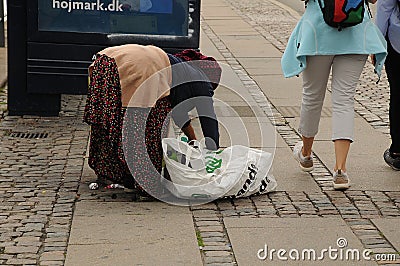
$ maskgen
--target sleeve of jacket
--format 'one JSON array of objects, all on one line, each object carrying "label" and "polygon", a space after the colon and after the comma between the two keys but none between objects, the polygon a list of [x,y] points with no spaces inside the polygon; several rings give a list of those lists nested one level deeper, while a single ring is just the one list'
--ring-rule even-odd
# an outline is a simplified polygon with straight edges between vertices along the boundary
[{"label": "sleeve of jacket", "polygon": [[393,11],[395,10],[397,3],[398,0],[381,0],[377,2],[376,21],[375,23],[384,36],[386,36],[389,24],[389,19]]}]

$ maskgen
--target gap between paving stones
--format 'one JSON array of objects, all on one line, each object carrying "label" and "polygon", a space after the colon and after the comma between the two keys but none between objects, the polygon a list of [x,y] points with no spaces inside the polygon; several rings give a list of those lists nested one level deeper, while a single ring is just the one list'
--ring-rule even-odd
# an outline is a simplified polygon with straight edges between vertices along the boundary
[{"label": "gap between paving stones", "polygon": [[215,203],[208,203],[208,204],[197,206],[191,206],[190,209],[192,213],[195,228],[199,246],[204,265],[213,265],[222,264],[227,266],[232,265],[237,265],[237,262],[233,252],[223,219],[219,210]]}]

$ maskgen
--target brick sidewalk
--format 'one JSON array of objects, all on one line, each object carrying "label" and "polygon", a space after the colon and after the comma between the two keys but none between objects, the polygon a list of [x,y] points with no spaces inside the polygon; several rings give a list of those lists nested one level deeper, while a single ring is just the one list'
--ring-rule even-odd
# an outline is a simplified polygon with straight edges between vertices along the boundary
[{"label": "brick sidewalk", "polygon": [[77,192],[81,175],[88,138],[88,127],[82,123],[83,102],[83,96],[69,96],[63,98],[63,111],[59,118],[19,117],[6,116],[0,125],[0,134],[1,138],[0,157],[0,265],[63,265],[68,242],[74,205],[77,198]]},{"label": "brick sidewalk", "polygon": [[[77,189],[88,184],[81,181],[88,138],[88,126],[82,123],[84,97],[80,96],[63,96],[61,116],[57,118],[21,117],[5,117],[0,124],[0,265],[64,265],[69,241],[72,220],[77,201],[111,202],[118,203],[132,201],[132,196],[121,191],[85,191],[80,196]],[[226,199],[190,208],[198,242],[203,265],[237,265],[239,259],[235,253],[226,220],[232,218],[276,219],[295,218],[338,218],[343,220],[365,248],[369,248],[376,252],[395,253],[399,251],[394,245],[373,222],[374,218],[395,218],[400,216],[400,191],[349,190],[344,192],[333,191],[330,184],[332,177],[328,166],[317,156],[316,167],[310,176],[321,190],[315,191],[280,191],[263,196],[259,196],[242,199]],[[229,5],[250,25],[282,52],[296,20],[283,9],[269,1],[257,0],[225,0]],[[384,74],[379,85],[375,86],[374,77],[370,76],[371,66],[367,65],[357,92],[357,112],[377,130],[387,133],[388,125],[387,111],[388,105],[387,81]],[[221,39],[206,21],[202,20],[202,29],[215,46],[218,51],[239,75],[242,82],[262,107],[268,104],[258,97],[261,92],[260,88]],[[272,120],[277,131],[288,147],[292,147],[299,140],[299,136],[284,114],[278,108],[272,108],[272,113],[266,111],[266,115]],[[0,92],[0,110],[2,100]]]},{"label": "brick sidewalk", "polygon": [[[212,253],[208,252],[203,253],[206,264],[223,263],[234,266],[237,262],[233,250],[228,248],[232,246],[229,240],[229,236],[224,225],[224,218],[228,217],[281,218],[289,217],[293,218],[320,217],[341,217],[366,248],[371,249],[376,252],[397,253],[398,251],[385,237],[370,219],[377,218],[392,218],[400,216],[400,192],[368,191],[357,191],[351,190],[343,192],[333,191],[331,183],[332,177],[328,167],[316,156],[317,162],[311,175],[321,188],[321,192],[315,193],[282,191],[269,194],[268,197],[252,197],[248,199],[223,200],[204,206],[192,208],[195,223],[202,236],[204,244],[203,251],[218,250],[225,252]],[[233,9],[263,36],[283,52],[289,36],[297,21],[278,6],[267,1],[255,0],[247,1],[227,0]],[[385,72],[378,87],[373,80],[367,73],[373,73],[371,65],[367,65],[360,80],[360,84],[357,90],[356,105],[356,111],[378,130],[388,134],[388,86]],[[281,135],[288,146],[293,147],[300,139],[295,129],[290,126],[284,115],[272,106],[274,122],[277,132]],[[246,72],[211,28],[203,21],[202,28],[216,45],[227,61],[239,71]],[[249,75],[240,76],[244,83],[252,79]],[[250,82],[248,90],[252,90],[256,84]],[[215,241],[219,242],[219,247],[214,246]],[[267,14],[274,14],[274,16],[267,16]]]}]

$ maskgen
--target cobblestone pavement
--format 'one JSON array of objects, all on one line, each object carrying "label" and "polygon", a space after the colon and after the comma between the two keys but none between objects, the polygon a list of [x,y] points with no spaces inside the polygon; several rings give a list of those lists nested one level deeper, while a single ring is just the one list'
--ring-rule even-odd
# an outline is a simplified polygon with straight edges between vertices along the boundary
[{"label": "cobblestone pavement", "polygon": [[84,159],[88,138],[88,127],[82,123],[82,118],[84,98],[80,96],[64,97],[62,111],[60,117],[50,118],[6,116],[0,124],[0,136],[1,140],[0,153],[0,265],[63,265],[67,246],[75,201],[82,172]]},{"label": "cobblestone pavement", "polygon": [[[202,253],[205,265],[233,265],[237,264],[224,224],[224,217],[239,217],[248,216],[256,218],[271,217],[326,217],[341,216],[365,247],[377,253],[399,254],[392,244],[388,241],[370,219],[381,217],[400,217],[400,192],[360,191],[333,191],[331,187],[332,174],[317,156],[315,168],[311,175],[320,187],[321,191],[316,193],[296,192],[278,192],[269,194],[268,197],[253,197],[245,199],[232,199],[222,200],[202,206],[192,207],[192,213],[197,231],[203,242]],[[290,13],[269,1],[259,0],[226,0],[239,15],[283,53],[289,36],[297,21]],[[376,84],[377,76],[371,74],[373,70],[372,64],[367,64],[360,79],[356,97],[356,111],[360,115],[376,129],[388,135],[388,85],[386,75],[384,71],[379,84]],[[237,73],[256,101],[262,107],[266,105],[264,98],[260,96],[261,90],[218,37],[212,31],[204,20],[202,28],[228,62]],[[266,108],[262,108],[275,126],[277,131],[291,148],[301,139],[295,129],[289,125],[282,114],[272,106],[272,112]]]},{"label": "cobblestone pavement", "polygon": [[[81,122],[84,100],[83,96],[68,96],[63,98],[62,112],[59,118],[17,117],[6,116],[0,125],[0,265],[64,265],[65,256],[75,202],[80,199],[91,199],[101,201],[133,201],[130,195],[123,192],[115,191],[99,191],[81,195],[77,193],[82,172],[88,137],[88,127]],[[398,252],[370,220],[374,217],[400,217],[400,192],[362,191],[333,191],[330,186],[331,174],[327,167],[317,158],[315,169],[311,175],[320,187],[320,191],[311,193],[282,191],[263,196],[252,197],[244,199],[226,199],[200,206],[191,207],[195,227],[201,248],[202,257],[205,265],[233,265],[237,264],[224,223],[224,217],[280,218],[285,217],[342,217],[365,247],[377,252],[393,253]],[[284,10],[268,1],[258,0],[226,0],[249,23],[262,35],[283,52],[288,37],[297,20]],[[361,115],[377,129],[386,132],[388,128],[387,110],[388,94],[386,75],[377,86],[371,66],[367,65],[357,90],[357,112]],[[202,23],[202,28],[231,65],[261,107],[268,105],[260,89],[217,36],[211,30],[206,23]],[[284,116],[275,109],[262,108],[290,148],[300,139],[297,133],[287,122]],[[0,108],[3,97],[0,92]]]},{"label": "cobblestone pavement", "polygon": [[[226,0],[236,12],[241,15],[243,19],[251,25],[263,36],[269,41],[279,50],[283,53],[289,37],[299,18],[294,17],[291,13],[269,1],[259,0]],[[388,115],[389,91],[387,79],[385,71],[383,71],[380,82],[376,84],[378,77],[374,73],[372,64],[367,63],[361,76],[359,85],[356,91],[356,104],[355,108],[358,114],[365,118],[372,126],[382,132],[389,134],[388,125]]]}]

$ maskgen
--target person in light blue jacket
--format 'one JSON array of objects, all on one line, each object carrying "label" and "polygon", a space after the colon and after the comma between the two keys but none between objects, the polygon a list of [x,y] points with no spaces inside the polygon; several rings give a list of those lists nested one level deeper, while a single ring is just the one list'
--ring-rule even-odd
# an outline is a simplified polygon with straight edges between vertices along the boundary
[{"label": "person in light blue jacket", "polygon": [[400,78],[399,74],[400,64],[400,0],[380,0],[377,5],[376,24],[386,38],[388,45],[388,54],[385,63],[385,68],[389,82],[390,90],[389,120],[390,122],[390,133],[392,142],[390,148],[384,152],[384,161],[395,170],[400,170],[400,125],[399,121],[400,115]]},{"label": "person in light blue jacket", "polygon": [[[375,72],[380,76],[386,55],[386,42],[382,34],[372,21],[366,7],[363,22],[357,25],[339,30],[325,23],[318,0],[308,0],[305,12],[293,31],[291,35],[281,61],[284,77],[292,77],[302,73],[303,81],[303,94],[301,108],[299,132],[302,136],[302,141],[295,145],[293,153],[303,171],[313,171],[312,145],[318,130],[322,107],[325,95],[327,83],[332,69],[332,139],[334,143],[336,163],[334,167],[333,182],[334,189],[347,189],[350,185],[346,167],[346,161],[350,146],[353,141],[354,129],[354,94],[362,71],[369,54],[374,54],[376,59],[375,66]],[[377,0],[367,0],[373,4]]]}]

